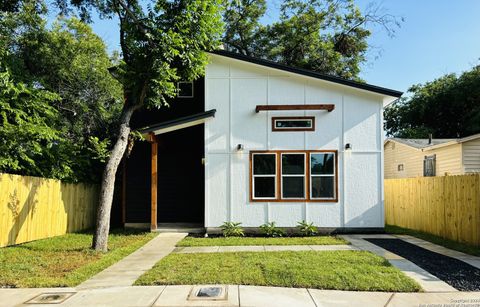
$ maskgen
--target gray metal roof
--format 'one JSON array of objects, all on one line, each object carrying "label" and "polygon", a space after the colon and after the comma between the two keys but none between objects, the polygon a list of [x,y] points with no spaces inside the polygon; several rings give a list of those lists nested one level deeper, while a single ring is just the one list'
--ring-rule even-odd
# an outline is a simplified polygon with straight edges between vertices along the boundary
[{"label": "gray metal roof", "polygon": [[429,139],[417,139],[397,138],[391,138],[388,140],[393,140],[398,142],[415,148],[420,149],[445,143],[458,140],[454,138],[450,139],[432,139],[432,143],[429,143]]}]

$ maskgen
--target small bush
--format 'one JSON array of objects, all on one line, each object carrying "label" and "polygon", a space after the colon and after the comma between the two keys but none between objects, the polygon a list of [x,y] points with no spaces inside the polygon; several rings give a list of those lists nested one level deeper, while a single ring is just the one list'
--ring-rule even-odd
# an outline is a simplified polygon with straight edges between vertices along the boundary
[{"label": "small bush", "polygon": [[318,232],[318,228],[311,223],[307,223],[307,222],[303,220],[303,221],[296,223],[298,224],[297,227],[298,228],[301,235],[304,236],[313,236],[317,234]]},{"label": "small bush", "polygon": [[275,222],[270,222],[272,223],[266,223],[260,226],[261,232],[263,234],[269,237],[282,237],[286,235],[286,234],[283,230],[278,228],[275,226]]},{"label": "small bush", "polygon": [[240,237],[244,236],[244,232],[241,226],[240,227],[241,223],[239,222],[224,222],[221,226],[222,232],[224,237]]}]

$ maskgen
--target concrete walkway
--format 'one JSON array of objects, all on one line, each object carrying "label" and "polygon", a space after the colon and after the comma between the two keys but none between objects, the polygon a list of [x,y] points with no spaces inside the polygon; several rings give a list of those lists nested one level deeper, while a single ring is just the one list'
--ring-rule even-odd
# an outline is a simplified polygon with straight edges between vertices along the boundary
[{"label": "concrete walkway", "polygon": [[175,244],[186,236],[188,233],[161,233],[145,245],[126,257],[79,285],[76,289],[83,289],[109,287],[130,286],[144,273],[153,267],[156,263],[175,249]]},{"label": "concrete walkway", "polygon": [[173,253],[205,253],[228,252],[254,252],[277,251],[323,251],[346,250],[357,250],[359,249],[351,245],[262,245],[260,246],[212,246],[190,247],[178,247],[174,249]]},{"label": "concrete walkway", "polygon": [[[397,239],[397,236],[385,234],[384,235],[378,234],[373,234],[371,235],[342,235],[343,238],[348,241],[354,246],[362,250],[366,250],[385,258],[394,266],[413,279],[422,287],[425,292],[452,292],[459,291],[425,270],[408,260],[363,239],[366,238],[378,238]],[[409,243],[418,244],[413,242],[413,239],[420,240],[412,237],[408,237],[412,239]],[[451,251],[450,249],[442,248],[446,251]],[[438,246],[431,243],[427,242],[433,246]],[[405,239],[405,237],[401,237],[401,239]]]},{"label": "concrete walkway", "polygon": [[24,303],[43,293],[65,292],[70,293],[68,298],[55,306],[85,307],[108,306],[122,307],[129,306],[145,307],[150,306],[253,306],[297,307],[308,306],[314,307],[326,306],[372,307],[389,306],[477,306],[480,299],[480,292],[402,293],[340,291],[297,288],[264,287],[254,286],[233,285],[227,286],[227,297],[222,300],[199,300],[188,296],[201,286],[174,285],[176,286],[162,286],[95,288],[78,290],[66,288],[46,289],[0,289],[0,307],[23,306],[53,306],[49,304],[40,304],[32,305]]}]

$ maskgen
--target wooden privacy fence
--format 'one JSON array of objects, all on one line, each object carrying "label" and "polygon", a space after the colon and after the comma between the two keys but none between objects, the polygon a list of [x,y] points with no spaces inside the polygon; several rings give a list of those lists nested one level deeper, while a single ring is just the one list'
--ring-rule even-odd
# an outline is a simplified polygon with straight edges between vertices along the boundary
[{"label": "wooden privacy fence", "polygon": [[424,177],[401,179],[385,179],[385,207],[386,223],[389,224],[430,233],[445,238],[473,245],[480,246],[480,174],[466,175],[435,177]]},{"label": "wooden privacy fence", "polygon": [[71,184],[63,183],[57,180],[7,174],[0,174],[0,247],[64,234],[94,227],[96,206],[99,191],[98,186],[85,184]]}]

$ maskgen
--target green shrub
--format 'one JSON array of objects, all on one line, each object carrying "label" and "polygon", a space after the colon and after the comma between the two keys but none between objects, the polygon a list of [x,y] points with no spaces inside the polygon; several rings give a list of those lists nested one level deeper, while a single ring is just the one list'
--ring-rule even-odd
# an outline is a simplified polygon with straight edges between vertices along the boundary
[{"label": "green shrub", "polygon": [[301,235],[306,236],[313,236],[317,234],[318,232],[318,228],[312,224],[314,223],[308,223],[304,220],[302,221],[297,223],[297,228],[298,228]]},{"label": "green shrub", "polygon": [[244,236],[244,232],[241,226],[240,227],[241,223],[240,222],[236,223],[237,222],[224,222],[221,226],[222,232],[224,237],[239,237]]},{"label": "green shrub", "polygon": [[286,235],[285,231],[276,227],[275,224],[275,222],[270,222],[272,223],[266,223],[260,226],[261,232],[263,234],[269,237],[282,237]]}]

